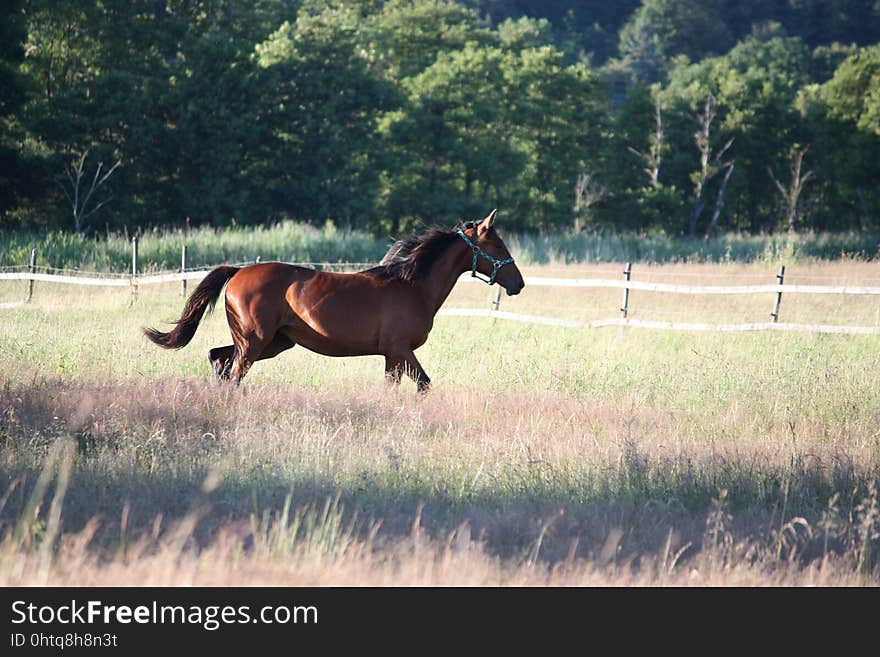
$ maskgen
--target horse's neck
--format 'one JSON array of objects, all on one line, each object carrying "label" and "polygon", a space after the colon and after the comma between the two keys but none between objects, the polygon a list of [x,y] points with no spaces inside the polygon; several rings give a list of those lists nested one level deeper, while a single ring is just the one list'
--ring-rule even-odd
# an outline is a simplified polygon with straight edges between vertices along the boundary
[{"label": "horse's neck", "polygon": [[429,273],[422,282],[425,298],[435,314],[449,295],[461,274],[471,267],[471,253],[461,240],[457,240],[448,247],[442,255],[437,258]]}]

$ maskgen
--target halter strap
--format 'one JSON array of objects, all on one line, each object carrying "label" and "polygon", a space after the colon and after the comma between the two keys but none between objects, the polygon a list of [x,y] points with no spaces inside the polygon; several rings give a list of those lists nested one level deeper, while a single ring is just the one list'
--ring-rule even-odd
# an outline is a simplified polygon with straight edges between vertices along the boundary
[{"label": "halter strap", "polygon": [[[514,263],[514,258],[499,259],[487,252],[470,240],[462,230],[458,228],[457,233],[471,249],[473,253],[472,268],[472,276],[489,284],[490,286],[494,284],[498,270],[505,265]],[[493,268],[489,278],[478,277],[477,266],[479,256],[492,263]]]}]

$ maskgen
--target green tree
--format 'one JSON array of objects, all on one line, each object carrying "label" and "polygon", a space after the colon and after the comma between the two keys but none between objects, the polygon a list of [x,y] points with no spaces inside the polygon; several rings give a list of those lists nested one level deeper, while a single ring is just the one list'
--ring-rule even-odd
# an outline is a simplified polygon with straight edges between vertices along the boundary
[{"label": "green tree", "polygon": [[24,58],[24,44],[27,37],[27,29],[21,0],[8,3],[7,14],[0,26],[0,227],[10,222],[8,213],[18,202],[19,194],[18,190],[27,177],[22,173],[23,159],[22,154],[16,144],[20,139],[21,128],[16,120],[18,112],[25,102],[24,81],[19,72],[20,65]]},{"label": "green tree", "polygon": [[263,194],[253,175],[258,164],[259,146],[268,137],[265,124],[261,121],[258,84],[262,82],[255,64],[240,51],[229,34],[215,27],[187,39],[181,52],[185,65],[168,90],[168,107],[174,138],[171,147],[176,160],[171,181],[177,218],[189,217],[196,223],[228,224],[233,221],[252,223],[266,220],[265,207],[258,202]]},{"label": "green tree", "polygon": [[477,12],[451,0],[387,0],[378,11],[368,11],[363,27],[363,33],[366,38],[372,66],[383,73],[388,79],[399,81],[416,76],[435,63],[438,56],[459,50],[472,41],[485,43],[487,39],[495,39],[489,30],[481,25]]},{"label": "green tree", "polygon": [[566,53],[568,63],[580,60],[587,60],[595,64],[602,64],[617,52],[617,35],[621,27],[640,4],[640,0],[617,0],[610,2],[603,0],[464,0],[464,4],[476,8],[480,16],[486,16],[493,24],[500,25],[509,19],[517,20],[523,18],[543,20],[551,26],[554,36],[554,45]]},{"label": "green tree", "polygon": [[106,184],[112,188],[113,201],[102,208],[96,222],[130,226],[182,222],[185,218],[214,223],[263,218],[254,202],[256,188],[246,173],[252,165],[250,155],[261,139],[261,128],[252,99],[260,95],[254,87],[256,66],[250,58],[254,40],[265,26],[266,16],[260,13],[265,2],[253,4],[237,0],[222,2],[124,2],[120,0],[50,3],[36,0],[27,3],[28,56],[22,67],[29,80],[31,92],[23,117],[30,143],[37,144],[38,160],[32,164],[37,179],[43,180],[46,222],[57,223],[66,202],[56,181],[70,163],[89,151],[91,161],[124,161],[124,166]]},{"label": "green tree", "polygon": [[381,125],[400,165],[389,181],[384,213],[392,220],[391,229],[418,219],[437,221],[450,213],[468,217],[485,209],[486,203],[504,208],[505,215],[520,226],[547,227],[571,223],[575,186],[587,156],[599,103],[596,82],[582,65],[565,66],[561,52],[549,46],[506,51],[496,47],[470,44],[460,51],[449,53],[419,75],[402,82],[408,100],[404,107],[386,116]]},{"label": "green tree", "polygon": [[228,224],[234,221],[252,222],[265,219],[264,208],[255,202],[264,192],[250,173],[256,148],[262,142],[265,128],[259,120],[258,70],[251,56],[254,36],[259,33],[258,4],[250,13],[244,1],[175,3],[128,3],[117,0],[103,3],[101,19],[95,32],[101,45],[100,74],[96,79],[92,113],[96,130],[92,138],[97,149],[109,144],[125,163],[115,183],[119,204],[114,199],[113,210],[122,221],[140,223],[179,223],[189,219],[194,223]]},{"label": "green tree", "polygon": [[[432,222],[449,221],[449,215],[465,217],[482,210],[487,203],[497,204],[498,189],[508,177],[524,166],[523,158],[513,145],[510,128],[503,116],[507,96],[504,85],[505,57],[501,50],[470,45],[439,60],[418,75],[403,81],[402,86],[407,98],[405,106],[384,116],[381,127],[398,165],[391,169],[384,209],[391,222],[388,226],[393,232],[418,220]],[[495,199],[485,198],[492,191]]]},{"label": "green tree", "polygon": [[636,230],[659,229],[671,234],[683,232],[686,221],[685,201],[681,190],[668,182],[670,177],[664,164],[671,151],[666,125],[669,117],[657,85],[650,86],[637,82],[632,87],[619,111],[615,116],[610,132],[604,141],[601,169],[610,183],[611,197],[603,215],[603,224],[612,228]]},{"label": "green tree", "polygon": [[[768,39],[750,38],[740,43],[724,56],[708,58],[696,64],[678,66],[670,72],[670,82],[663,91],[664,105],[670,108],[669,133],[673,149],[667,167],[671,182],[680,188],[691,187],[687,182],[700,167],[693,144],[700,111],[709,93],[716,99],[713,143],[720,147],[731,139],[736,139],[731,153],[736,159],[736,172],[730,180],[727,207],[731,226],[751,230],[772,229],[782,220],[775,184],[766,169],[781,171],[789,167],[789,152],[793,143],[807,144],[809,139],[795,103],[799,89],[807,83],[810,54],[799,38],[772,37]],[[722,184],[723,178],[717,176],[712,185]],[[710,196],[715,191],[705,190]]]},{"label": "green tree", "polygon": [[88,150],[91,115],[85,110],[96,71],[95,61],[98,48],[90,33],[97,11],[94,3],[50,2],[43,0],[30,0],[23,3],[20,13],[28,32],[24,46],[25,57],[19,67],[25,97],[18,108],[15,124],[19,131],[19,159],[27,168],[26,182],[20,179],[17,185],[29,198],[14,211],[20,220],[29,224],[57,224],[70,215],[64,207],[66,202],[58,182],[73,159]]},{"label": "green tree", "polygon": [[809,85],[802,90],[797,101],[798,108],[808,126],[813,145],[810,155],[816,174],[815,187],[817,226],[831,230],[852,227],[876,228],[880,221],[880,194],[876,182],[880,177],[880,133],[872,119],[871,101],[878,83],[878,47],[861,49],[839,65],[831,79],[821,85]]},{"label": "green tree", "polygon": [[508,192],[518,208],[523,226],[545,228],[569,226],[573,215],[576,183],[585,166],[598,150],[606,112],[605,91],[584,64],[565,65],[563,51],[550,47],[524,50],[513,56],[506,77],[512,93],[509,104],[510,124],[515,127],[514,136],[527,156],[526,168],[518,179],[518,189]]},{"label": "green tree", "polygon": [[516,20],[509,18],[498,25],[497,32],[499,46],[503,49],[521,50],[527,48],[534,48],[554,44],[554,37],[551,24],[545,19],[534,19],[523,17]]},{"label": "green tree", "polygon": [[721,18],[721,0],[645,0],[622,29],[620,35],[620,54],[640,79],[654,81],[663,77],[675,57],[682,56],[691,61],[699,60],[707,55],[723,53],[732,45],[732,39]]},{"label": "green tree", "polygon": [[860,49],[841,63],[830,80],[822,88],[821,93],[832,115],[854,124],[860,129],[880,136],[880,45]]},{"label": "green tree", "polygon": [[269,203],[275,212],[310,221],[338,220],[349,225],[366,226],[373,217],[383,159],[383,146],[377,135],[376,122],[381,111],[394,105],[397,99],[393,88],[373,71],[363,45],[368,36],[361,31],[362,19],[359,6],[341,5],[310,12],[301,12],[294,23],[286,22],[255,50],[264,70],[261,120],[271,133],[271,147],[263,150],[265,158],[256,168],[268,189]]}]

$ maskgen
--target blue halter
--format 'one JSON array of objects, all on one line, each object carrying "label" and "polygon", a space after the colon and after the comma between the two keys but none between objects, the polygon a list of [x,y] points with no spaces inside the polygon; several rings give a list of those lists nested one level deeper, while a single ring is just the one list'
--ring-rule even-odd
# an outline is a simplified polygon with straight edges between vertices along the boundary
[{"label": "blue halter", "polygon": [[[501,260],[490,254],[472,242],[460,228],[457,233],[473,251],[472,270],[472,276],[489,284],[490,286],[494,284],[498,270],[505,265],[514,263],[513,257]],[[489,278],[478,277],[477,266],[479,256],[492,263],[493,268]]]}]

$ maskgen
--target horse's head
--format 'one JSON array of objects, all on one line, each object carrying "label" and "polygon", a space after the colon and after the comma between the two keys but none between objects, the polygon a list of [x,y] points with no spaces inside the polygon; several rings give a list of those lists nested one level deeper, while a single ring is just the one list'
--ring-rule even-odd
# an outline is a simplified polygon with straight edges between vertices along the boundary
[{"label": "horse's head", "polygon": [[508,295],[517,295],[524,287],[524,280],[509,251],[493,226],[497,210],[493,210],[483,221],[469,223],[458,232],[473,251],[472,269],[472,275],[476,276],[477,272],[485,276],[485,280],[491,284],[496,282],[504,288]]}]

